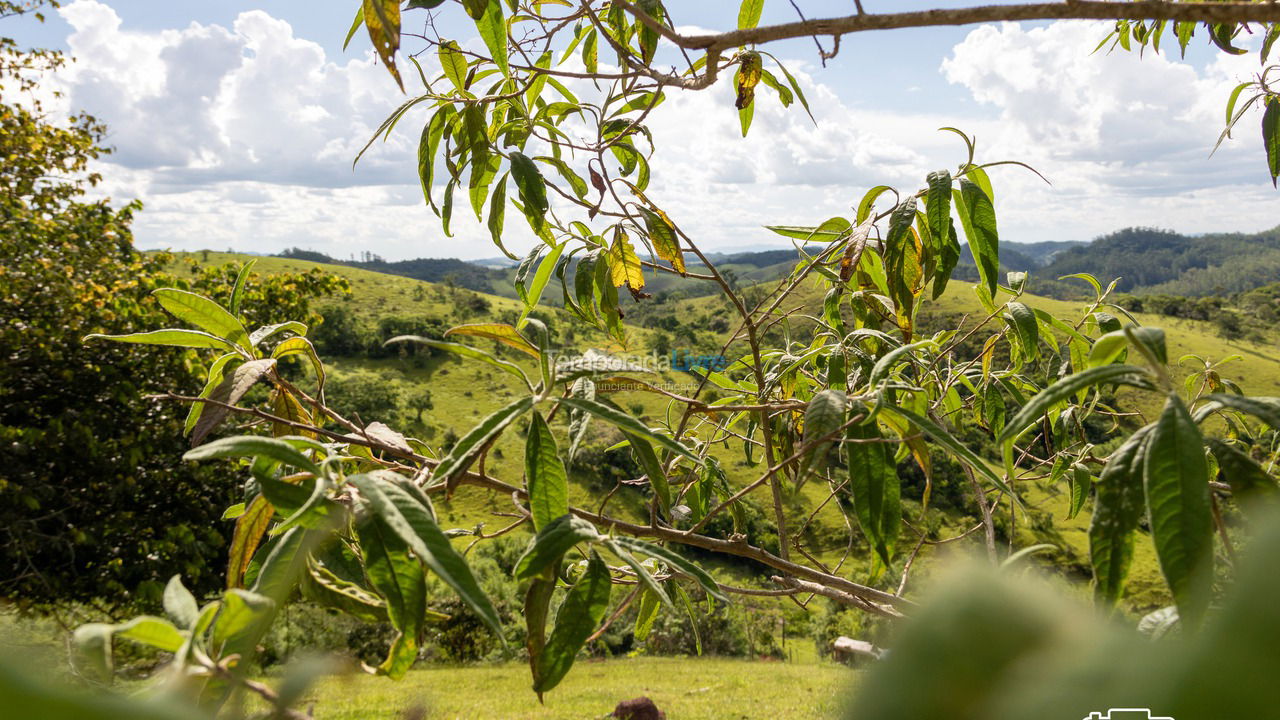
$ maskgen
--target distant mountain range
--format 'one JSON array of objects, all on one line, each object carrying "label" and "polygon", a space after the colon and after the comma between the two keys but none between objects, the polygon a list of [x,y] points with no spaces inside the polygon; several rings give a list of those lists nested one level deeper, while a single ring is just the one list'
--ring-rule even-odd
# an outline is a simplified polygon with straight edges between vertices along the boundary
[{"label": "distant mountain range", "polygon": [[[1118,278],[1117,290],[1130,293],[1194,296],[1221,295],[1240,292],[1280,281],[1280,226],[1258,233],[1225,233],[1191,236],[1153,228],[1127,228],[1089,242],[1051,241],[1028,243],[1001,242],[1000,254],[1002,271],[1028,271],[1032,276],[1031,292],[1059,297],[1078,297],[1086,290],[1081,282],[1057,280],[1064,275],[1087,272],[1106,282]],[[295,248],[282,252],[281,256],[356,267],[438,283],[448,283],[482,292],[514,297],[511,281],[515,264],[503,257],[468,262],[454,258],[424,258],[390,262],[369,253],[359,260],[342,260],[317,252]],[[707,253],[707,257],[738,286],[774,280],[789,273],[799,258],[793,248]],[[674,293],[688,298],[715,292],[712,282],[692,282],[673,275],[646,273],[647,293]],[[961,280],[978,279],[971,255],[965,246],[956,273]],[[689,272],[697,273],[706,270],[699,264],[690,262]],[[559,292],[547,292],[546,300],[556,302]]]}]

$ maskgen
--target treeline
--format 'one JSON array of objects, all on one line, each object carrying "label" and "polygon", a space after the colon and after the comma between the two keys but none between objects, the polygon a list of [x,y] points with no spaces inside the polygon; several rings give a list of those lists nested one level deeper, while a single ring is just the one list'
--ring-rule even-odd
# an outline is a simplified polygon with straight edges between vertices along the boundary
[{"label": "treeline", "polygon": [[388,261],[376,255],[366,254],[359,259],[340,259],[318,252],[295,247],[282,252],[277,256],[320,263],[337,264],[474,290],[479,292],[492,293],[502,290],[502,294],[510,294],[510,288],[505,288],[508,271],[481,266],[455,258],[422,258],[400,261]]},{"label": "treeline", "polygon": [[1036,292],[1045,292],[1044,281],[1051,287],[1058,277],[1085,271],[1105,282],[1118,278],[1117,291],[1135,294],[1157,294],[1173,296],[1225,295],[1247,291],[1280,280],[1280,226],[1269,230],[1252,234],[1217,234],[1194,237],[1156,228],[1129,228],[1096,239],[1092,243],[1063,251],[1037,272]]},{"label": "treeline", "polygon": [[1157,293],[1137,295],[1126,294],[1115,297],[1116,303],[1130,312],[1155,314],[1170,317],[1208,322],[1214,325],[1220,335],[1230,340],[1246,339],[1256,342],[1266,342],[1280,322],[1280,282],[1225,296],[1217,295],[1194,297]]}]

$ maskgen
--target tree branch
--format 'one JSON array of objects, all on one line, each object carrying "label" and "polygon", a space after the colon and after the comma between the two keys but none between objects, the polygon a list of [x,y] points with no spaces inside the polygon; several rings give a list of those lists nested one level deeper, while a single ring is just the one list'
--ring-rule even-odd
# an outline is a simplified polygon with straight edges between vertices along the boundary
[{"label": "tree branch", "polygon": [[[666,29],[658,30],[662,36],[681,48],[719,52],[734,47],[818,35],[838,36],[860,32],[918,27],[951,26],[995,22],[1074,19],[1111,20],[1163,20],[1219,23],[1280,22],[1280,4],[1248,2],[1169,2],[1157,0],[1113,1],[1089,0],[1073,0],[1065,2],[992,5],[892,13],[864,13],[834,18],[821,18],[712,34],[682,35]],[[646,22],[647,15],[628,0],[613,0],[656,31],[658,24]]]}]

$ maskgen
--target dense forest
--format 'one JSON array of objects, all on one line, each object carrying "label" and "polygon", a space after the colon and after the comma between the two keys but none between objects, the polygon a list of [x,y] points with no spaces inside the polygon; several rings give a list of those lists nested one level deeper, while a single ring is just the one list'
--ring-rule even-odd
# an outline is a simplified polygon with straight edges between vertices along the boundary
[{"label": "dense forest", "polygon": [[1254,234],[1220,233],[1193,237],[1166,230],[1147,228],[1129,228],[1098,238],[1088,245],[1069,249],[1056,256],[1040,272],[1045,278],[1055,278],[1073,273],[1088,272],[1099,277],[1118,278],[1117,289],[1122,292],[1196,296],[1241,292],[1280,280],[1280,226]]}]

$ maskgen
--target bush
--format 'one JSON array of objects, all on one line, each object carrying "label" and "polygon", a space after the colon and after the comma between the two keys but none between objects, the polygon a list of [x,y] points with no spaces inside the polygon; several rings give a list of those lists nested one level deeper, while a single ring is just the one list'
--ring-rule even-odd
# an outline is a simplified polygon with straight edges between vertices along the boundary
[{"label": "bush", "polygon": [[342,305],[325,307],[321,312],[322,321],[311,331],[310,336],[319,353],[324,356],[352,357],[362,355],[370,341],[364,328],[350,308]]},{"label": "bush", "polygon": [[326,394],[329,405],[342,415],[350,419],[357,417],[365,424],[375,421],[392,423],[399,408],[400,396],[395,384],[388,375],[361,370],[353,373],[332,378],[327,386]]}]

